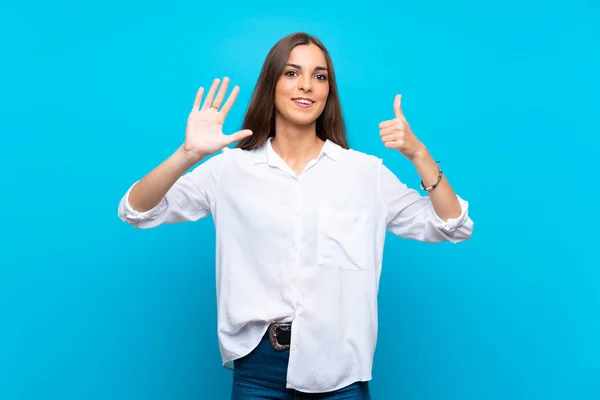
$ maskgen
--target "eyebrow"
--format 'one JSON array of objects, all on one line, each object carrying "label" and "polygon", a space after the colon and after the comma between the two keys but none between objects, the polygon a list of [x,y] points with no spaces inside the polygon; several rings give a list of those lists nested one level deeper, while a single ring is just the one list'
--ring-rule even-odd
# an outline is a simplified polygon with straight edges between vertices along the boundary
[{"label": "eyebrow", "polygon": [[[296,64],[287,63],[286,66],[292,67],[297,69],[302,70],[302,68],[300,65]],[[316,66],[314,69],[314,71],[327,71],[329,70],[325,67],[321,66]]]}]

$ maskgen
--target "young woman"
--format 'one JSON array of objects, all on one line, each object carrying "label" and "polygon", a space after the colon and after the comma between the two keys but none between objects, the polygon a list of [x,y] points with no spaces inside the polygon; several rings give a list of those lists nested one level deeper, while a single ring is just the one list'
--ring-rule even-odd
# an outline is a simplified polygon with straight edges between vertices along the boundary
[{"label": "young woman", "polygon": [[[473,224],[467,213],[468,203],[457,196],[425,146],[414,135],[403,114],[399,95],[393,101],[394,117],[378,125],[383,144],[410,159],[420,177],[423,194],[407,187],[378,158],[348,148],[333,66],[327,50],[317,38],[298,32],[280,40],[267,55],[240,132],[225,136],[222,127],[239,91],[236,85],[226,99],[229,79],[214,80],[203,101],[204,90],[200,87],[188,119],[185,140],[173,154],[127,191],[119,204],[119,218],[139,228],[152,228],[167,223],[194,221],[212,214],[216,228],[216,252],[218,315],[218,337],[224,366],[234,369],[232,395],[233,399],[292,398],[367,399],[378,329],[377,296],[386,231],[404,238],[430,242],[460,242],[470,237]],[[236,149],[227,147],[237,141]]]}]

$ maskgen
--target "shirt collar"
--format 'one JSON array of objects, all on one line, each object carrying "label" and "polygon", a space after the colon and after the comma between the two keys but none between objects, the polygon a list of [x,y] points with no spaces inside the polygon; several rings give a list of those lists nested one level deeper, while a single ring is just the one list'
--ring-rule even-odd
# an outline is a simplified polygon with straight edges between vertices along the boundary
[{"label": "shirt collar", "polygon": [[[267,163],[272,164],[276,154],[272,147],[271,143],[272,137],[268,137],[263,143],[263,144],[254,150],[254,164]],[[319,159],[324,156],[328,157],[334,161],[338,161],[341,151],[343,150],[341,146],[327,139],[324,144],[320,153],[317,159]]]}]

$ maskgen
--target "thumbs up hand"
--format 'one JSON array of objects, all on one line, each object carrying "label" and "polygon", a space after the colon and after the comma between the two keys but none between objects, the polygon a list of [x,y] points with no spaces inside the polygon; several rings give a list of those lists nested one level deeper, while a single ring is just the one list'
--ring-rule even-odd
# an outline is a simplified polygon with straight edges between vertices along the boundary
[{"label": "thumbs up hand", "polygon": [[407,158],[412,161],[419,157],[423,157],[427,151],[425,147],[417,138],[412,131],[404,116],[401,106],[401,95],[396,95],[394,102],[395,119],[384,121],[379,124],[381,140],[387,148],[396,149]]}]

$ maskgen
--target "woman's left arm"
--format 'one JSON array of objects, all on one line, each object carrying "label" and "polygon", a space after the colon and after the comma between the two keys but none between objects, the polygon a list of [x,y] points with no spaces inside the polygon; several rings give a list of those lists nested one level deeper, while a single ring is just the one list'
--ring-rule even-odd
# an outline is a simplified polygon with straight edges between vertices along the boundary
[{"label": "woman's left arm", "polygon": [[428,194],[436,214],[444,221],[453,218],[458,218],[461,214],[461,206],[454,190],[427,149],[414,134],[403,113],[401,106],[401,95],[397,95],[394,102],[395,119],[382,122],[379,126],[381,138],[386,147],[397,150],[413,163],[421,179],[423,186],[428,189]]}]

